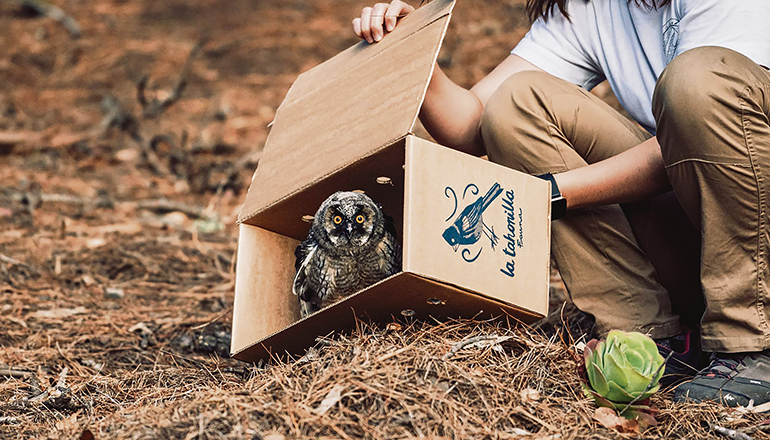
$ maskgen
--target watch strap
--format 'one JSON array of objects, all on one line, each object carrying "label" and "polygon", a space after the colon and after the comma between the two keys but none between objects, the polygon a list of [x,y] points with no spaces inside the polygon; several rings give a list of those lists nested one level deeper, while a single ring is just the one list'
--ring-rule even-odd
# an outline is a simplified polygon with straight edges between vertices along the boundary
[{"label": "watch strap", "polygon": [[551,219],[556,220],[562,218],[566,215],[567,207],[566,200],[562,195],[552,173],[546,173],[534,176],[544,180],[548,180],[551,184]]}]

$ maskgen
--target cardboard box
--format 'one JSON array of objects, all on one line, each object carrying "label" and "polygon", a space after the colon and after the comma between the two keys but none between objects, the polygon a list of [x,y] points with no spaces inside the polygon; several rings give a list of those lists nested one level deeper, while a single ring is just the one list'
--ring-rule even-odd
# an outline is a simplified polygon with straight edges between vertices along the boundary
[{"label": "cardboard box", "polygon": [[[317,337],[354,328],[357,317],[385,324],[397,318],[493,317],[506,314],[527,323],[546,315],[548,303],[550,228],[550,183],[418,138],[412,132],[454,4],[451,0],[434,0],[403,19],[395,31],[373,46],[362,42],[298,77],[277,112],[262,158],[241,211],[231,353],[234,357],[250,363],[273,355],[300,354],[315,343]],[[382,205],[384,211],[394,217],[403,247],[403,271],[300,320],[298,301],[291,291],[295,270],[294,248],[305,238],[310,224],[302,218],[313,215],[324,199],[338,190],[362,190]],[[450,230],[471,206],[483,205],[482,217],[484,233],[474,242],[456,243]]]}]

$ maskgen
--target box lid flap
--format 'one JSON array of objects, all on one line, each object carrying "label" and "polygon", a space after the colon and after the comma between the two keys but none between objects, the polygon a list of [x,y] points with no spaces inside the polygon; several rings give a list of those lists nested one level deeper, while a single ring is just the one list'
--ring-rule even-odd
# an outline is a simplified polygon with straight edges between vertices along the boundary
[{"label": "box lid flap", "polygon": [[455,0],[434,0],[402,19],[398,26],[379,43],[369,44],[363,41],[299,76],[276,113],[274,123],[265,145],[265,150],[240,213],[239,222],[244,221],[273,204],[387,145],[411,132],[420,109],[449,20]]}]

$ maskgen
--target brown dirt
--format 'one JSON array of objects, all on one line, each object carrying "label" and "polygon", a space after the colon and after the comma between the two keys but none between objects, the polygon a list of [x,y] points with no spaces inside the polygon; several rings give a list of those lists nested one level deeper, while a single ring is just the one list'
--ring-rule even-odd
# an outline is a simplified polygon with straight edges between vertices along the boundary
[{"label": "brown dirt", "polygon": [[[235,220],[275,111],[296,76],[356,42],[348,24],[365,3],[360,0],[165,0],[54,0],[81,25],[82,37],[75,39],[61,24],[10,1],[0,2],[0,244],[0,438],[273,438],[513,438],[527,431],[535,438],[615,438],[619,435],[592,422],[592,409],[577,387],[574,350],[558,339],[548,340],[528,329],[502,327],[487,323],[416,324],[389,331],[365,327],[353,335],[337,337],[301,361],[258,368],[228,359],[236,240]],[[439,62],[460,85],[471,86],[505,56],[527,29],[521,0],[459,1]],[[710,422],[744,429],[757,426],[766,418],[707,407],[672,407],[663,393],[655,403],[662,409],[659,427],[646,431],[647,437],[706,437]],[[187,82],[181,98],[161,114],[144,118],[136,84],[147,74],[147,101],[163,101],[176,85],[182,71]],[[462,338],[492,334],[512,336],[496,350],[489,347],[442,358]],[[336,389],[341,397],[324,412],[321,402]],[[527,388],[539,392],[538,400],[520,393]],[[152,137],[158,141],[155,149],[147,148]],[[770,438],[756,429],[753,438]]]}]

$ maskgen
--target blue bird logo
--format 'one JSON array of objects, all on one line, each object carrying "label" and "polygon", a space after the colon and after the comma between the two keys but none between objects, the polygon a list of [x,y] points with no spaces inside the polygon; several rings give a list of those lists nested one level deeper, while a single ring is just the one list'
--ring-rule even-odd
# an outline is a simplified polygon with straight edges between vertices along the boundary
[{"label": "blue bird logo", "polygon": [[461,245],[471,245],[478,242],[482,234],[486,235],[490,240],[493,250],[499,240],[493,229],[484,223],[482,215],[489,205],[501,194],[503,190],[499,183],[494,183],[484,196],[480,197],[476,200],[465,207],[459,215],[455,218],[450,226],[446,228],[442,235],[444,239],[456,252]]}]

